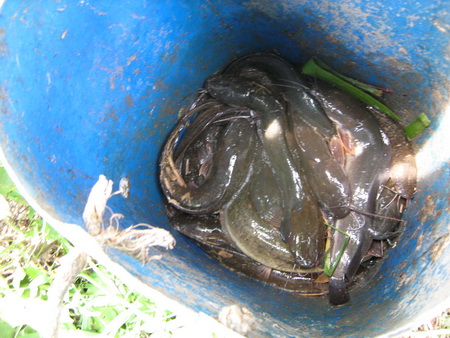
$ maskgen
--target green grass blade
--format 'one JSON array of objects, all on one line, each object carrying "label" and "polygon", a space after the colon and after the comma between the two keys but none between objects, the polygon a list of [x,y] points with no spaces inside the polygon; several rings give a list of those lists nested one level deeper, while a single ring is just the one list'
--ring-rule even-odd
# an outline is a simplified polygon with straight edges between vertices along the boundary
[{"label": "green grass blade", "polygon": [[375,98],[330,72],[320,67],[315,61],[316,58],[312,58],[302,67],[302,72],[307,75],[314,76],[322,80],[334,85],[340,89],[345,91],[361,101],[369,105],[374,106],[378,108],[383,112],[395,120],[400,122],[400,118],[389,108]]},{"label": "green grass blade", "polygon": [[[375,86],[368,84],[362,82],[352,78],[346,76],[336,71],[330,67],[322,61],[316,57],[313,57],[314,61],[318,66],[327,71],[349,83],[350,83],[355,86],[362,90],[380,98],[383,94],[383,90]],[[388,90],[384,90],[386,92],[388,92]]]},{"label": "green grass blade", "polygon": [[331,262],[331,254],[329,251],[325,259],[324,270],[325,274],[331,277],[334,273],[336,269],[350,240],[350,236],[345,232],[341,230],[326,222],[325,221],[325,225],[344,235],[346,237],[343,244],[339,250],[338,254],[334,262]]},{"label": "green grass blade", "polygon": [[0,194],[2,195],[8,200],[27,206],[28,204],[23,198],[14,184],[7,173],[5,168],[1,166],[0,167]]},{"label": "green grass blade", "polygon": [[431,122],[430,121],[428,117],[425,113],[421,113],[417,119],[412,122],[407,126],[404,129],[406,135],[408,139],[412,139],[413,138],[423,131],[423,130],[429,126]]}]

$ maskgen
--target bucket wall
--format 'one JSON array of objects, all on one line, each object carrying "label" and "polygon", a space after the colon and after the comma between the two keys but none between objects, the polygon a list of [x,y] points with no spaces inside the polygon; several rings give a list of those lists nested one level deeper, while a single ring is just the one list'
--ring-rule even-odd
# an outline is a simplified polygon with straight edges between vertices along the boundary
[{"label": "bucket wall", "polygon": [[[122,253],[110,252],[111,257],[149,285],[194,309],[215,316],[221,307],[235,303],[248,307],[258,318],[258,334],[276,335],[376,335],[394,331],[450,299],[449,198],[450,171],[447,133],[450,127],[449,89],[450,51],[450,9],[447,1],[427,0],[412,2],[407,0],[373,1],[366,0],[268,1],[202,1],[174,0],[102,2],[77,1],[6,1],[0,3],[0,147],[7,162],[32,198],[52,216],[63,221],[82,224],[82,212],[90,190],[101,173],[117,183],[123,176],[131,179],[130,199],[112,198],[110,205],[114,211],[125,214],[124,226],[144,222],[169,229],[177,239],[177,247],[147,267]],[[204,78],[224,66],[233,58],[253,52],[275,51],[295,64],[300,64],[315,55],[346,75],[393,90],[385,101],[408,123],[423,111],[432,119],[432,126],[417,138],[419,177],[418,192],[406,215],[407,227],[398,245],[389,254],[375,277],[353,292],[351,302],[339,308],[329,306],[326,299],[307,299],[266,285],[228,271],[210,259],[190,241],[172,230],[165,216],[162,196],[158,184],[158,160],[162,146],[177,117],[179,109],[202,84]]]}]

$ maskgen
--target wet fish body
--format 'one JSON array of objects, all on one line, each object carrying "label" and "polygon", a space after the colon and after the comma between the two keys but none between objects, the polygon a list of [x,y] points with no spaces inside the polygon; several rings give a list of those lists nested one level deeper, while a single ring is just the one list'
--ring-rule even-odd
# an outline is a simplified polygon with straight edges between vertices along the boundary
[{"label": "wet fish body", "polygon": [[254,260],[266,266],[277,270],[289,272],[313,272],[321,270],[307,269],[300,266],[287,243],[282,240],[278,229],[268,222],[260,218],[255,210],[252,206],[249,196],[249,191],[250,185],[247,185],[240,193],[238,197],[222,209],[220,214],[221,218],[222,229],[227,235],[231,242],[245,254]]},{"label": "wet fish body", "polygon": [[217,124],[221,121],[238,117],[247,118],[251,118],[251,111],[247,109],[240,109],[232,108],[217,102],[214,106],[199,113],[191,123],[185,128],[183,137],[176,145],[173,156],[176,162],[183,157],[184,152],[188,149],[204,130],[208,129],[211,125]]},{"label": "wet fish body", "polygon": [[287,123],[284,108],[281,103],[272,96],[266,93],[258,86],[252,82],[242,80],[233,75],[215,75],[206,80],[206,88],[211,95],[215,98],[230,105],[235,106],[247,107],[257,112],[261,115],[257,121],[257,131],[265,151],[268,156],[268,162],[281,193],[282,199],[282,204],[284,213],[281,224],[281,232],[286,241],[290,231],[292,213],[295,209],[299,210],[302,206],[303,202],[302,193],[302,183],[300,179],[300,175],[294,165],[292,157],[288,149],[284,133],[287,128]]},{"label": "wet fish body", "polygon": [[305,181],[310,182],[310,187],[323,209],[332,217],[341,218],[348,214],[351,194],[348,180],[342,168],[332,155],[327,142],[335,137],[336,131],[332,122],[325,113],[315,97],[309,93],[307,85],[292,66],[280,57],[272,54],[252,54],[236,60],[226,68],[225,73],[239,75],[246,71],[255,69],[267,73],[272,82],[266,81],[265,85],[273,92],[281,96],[287,103],[286,109],[289,129],[284,130],[293,134],[296,142],[292,142],[291,147],[299,146],[299,155],[303,174],[307,177]]},{"label": "wet fish body", "polygon": [[253,153],[252,149],[256,138],[254,128],[246,119],[238,119],[231,122],[227,127],[223,137],[219,143],[218,148],[214,153],[214,167],[210,177],[204,184],[197,188],[188,187],[185,183],[176,178],[181,175],[173,165],[170,165],[172,142],[167,143],[163,152],[163,158],[161,166],[161,185],[169,202],[181,210],[196,214],[205,214],[218,211],[224,202],[224,197],[230,198],[234,193],[247,179],[248,169],[252,162],[253,157]]},{"label": "wet fish body", "polygon": [[415,157],[415,153],[412,144],[406,137],[403,128],[400,124],[378,110],[372,109],[372,113],[389,139],[392,146],[392,162],[389,171],[389,179],[383,183],[379,194],[375,213],[380,216],[375,218],[370,230],[371,234],[374,239],[383,240],[391,238],[398,235],[399,221],[402,217],[403,213],[416,191],[417,179],[417,171]]},{"label": "wet fish body", "polygon": [[[266,54],[251,54],[235,60],[224,71],[206,78],[205,88],[176,125],[163,151],[160,181],[169,204],[168,218],[177,230],[193,239],[210,255],[229,268],[256,279],[293,290],[298,287],[301,293],[322,294],[329,290],[329,302],[338,306],[349,301],[349,287],[361,281],[377,259],[383,255],[389,239],[402,231],[398,221],[415,192],[417,175],[412,144],[405,138],[401,125],[332,86],[318,81],[311,89],[290,64],[276,55]],[[322,265],[328,228],[324,224],[324,218],[351,238],[330,278],[314,281],[323,270]],[[331,231],[330,262],[336,262],[346,237],[338,231]]]},{"label": "wet fish body", "polygon": [[[336,124],[351,136],[355,151],[355,155],[347,155],[345,170],[349,179],[352,195],[352,212],[345,217],[336,221],[335,226],[350,236],[350,240],[329,283],[329,299],[331,304],[338,305],[348,302],[349,298],[347,287],[353,278],[360,264],[372,241],[369,230],[372,224],[375,210],[379,187],[385,182],[388,168],[391,162],[391,153],[389,141],[381,133],[377,122],[364,105],[349,95],[338,90],[328,84],[319,84],[319,90],[313,92],[324,107],[325,111]],[[335,261],[345,239],[344,235],[335,230],[333,237],[333,242],[331,254],[331,262]]]},{"label": "wet fish body", "polygon": [[292,132],[295,138],[296,143],[292,147],[298,146],[298,155],[302,170],[311,189],[319,202],[322,209],[326,214],[328,219],[339,218],[343,218],[348,214],[351,201],[351,191],[348,177],[341,166],[331,154],[328,145],[324,142],[322,137],[309,127],[302,120],[296,118],[296,112],[291,112],[290,117],[294,120],[291,124]]},{"label": "wet fish body", "polygon": [[400,197],[394,190],[394,187],[389,187],[386,182],[380,189],[381,191],[378,196],[376,205],[375,214],[378,215],[374,219],[369,231],[372,238],[376,240],[383,240],[390,239],[398,235],[399,233],[401,219],[407,203],[405,199]]},{"label": "wet fish body", "polygon": [[[322,263],[327,229],[323,222],[322,215],[316,200],[310,191],[308,186],[303,182],[303,208],[292,211],[292,220],[289,232],[286,236],[286,242],[298,265],[303,268],[314,268]],[[260,168],[252,177],[250,181],[250,189],[249,194],[251,203],[259,217],[277,229],[280,229],[283,211],[279,199],[280,193],[270,169],[267,164],[263,163],[256,166]]]},{"label": "wet fish body", "polygon": [[308,125],[320,131],[327,140],[335,134],[333,124],[326,114],[318,109],[318,104],[314,97],[309,94],[307,85],[300,77],[298,73],[292,65],[277,55],[261,53],[255,53],[240,58],[231,63],[225,70],[224,73],[229,74],[239,74],[245,70],[255,68],[263,71],[267,73],[275,86],[281,90],[285,100],[292,106],[290,109],[297,110],[302,112],[301,117]]},{"label": "wet fish body", "polygon": [[207,253],[226,267],[232,270],[246,275],[257,280],[276,286],[283,289],[294,291],[299,294],[316,295],[322,295],[326,293],[328,288],[327,284],[318,284],[314,282],[320,272],[312,272],[311,274],[287,272],[273,269],[265,266],[258,262],[250,258],[228,241],[228,238],[222,229],[218,215],[193,215],[187,214],[175,209],[169,205],[168,208],[168,214],[169,220],[176,230],[191,238]]},{"label": "wet fish body", "polygon": [[375,109],[371,109],[372,114],[377,120],[382,130],[388,137],[392,147],[392,163],[389,169],[389,177],[393,184],[393,188],[400,196],[408,201],[412,199],[416,191],[417,181],[417,169],[413,144],[406,138],[404,130],[401,124],[393,120],[385,114]]}]

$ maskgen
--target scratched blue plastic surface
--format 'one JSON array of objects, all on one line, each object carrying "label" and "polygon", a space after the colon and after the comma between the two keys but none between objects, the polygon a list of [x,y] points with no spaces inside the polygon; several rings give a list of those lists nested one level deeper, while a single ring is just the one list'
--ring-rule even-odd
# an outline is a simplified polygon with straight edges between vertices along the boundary
[{"label": "scratched blue plastic surface", "polygon": [[128,201],[115,196],[111,201],[111,208],[128,216],[124,224],[145,222],[170,229],[164,214],[162,199],[158,186],[158,159],[162,145],[177,117],[178,110],[192,92],[201,87],[203,78],[224,66],[231,58],[252,52],[277,51],[292,62],[301,64],[314,54],[346,74],[394,90],[387,101],[408,122],[424,111],[433,121],[432,126],[416,141],[420,149],[426,151],[426,168],[420,180],[417,195],[407,214],[408,225],[399,245],[391,251],[381,269],[365,287],[353,292],[351,303],[339,308],[330,307],[325,299],[306,299],[239,276],[217,265],[186,239],[176,234],[177,247],[149,269],[133,259],[118,253],[111,254],[141,279],[159,290],[193,308],[214,316],[222,306],[236,302],[249,308],[258,316],[258,334],[281,336],[316,335],[373,335],[394,331],[450,297],[450,264],[447,231],[449,220],[448,190],[449,180],[448,147],[442,146],[440,126],[448,126],[448,88],[450,61],[448,57],[450,23],[448,2],[427,0],[412,2],[408,0],[374,1],[332,0],[304,1],[100,1],[96,3],[85,1],[5,1],[0,10],[0,146],[10,164],[28,191],[50,214],[64,221],[82,223],[81,216],[88,193],[100,173],[117,182],[127,175],[133,187]]}]

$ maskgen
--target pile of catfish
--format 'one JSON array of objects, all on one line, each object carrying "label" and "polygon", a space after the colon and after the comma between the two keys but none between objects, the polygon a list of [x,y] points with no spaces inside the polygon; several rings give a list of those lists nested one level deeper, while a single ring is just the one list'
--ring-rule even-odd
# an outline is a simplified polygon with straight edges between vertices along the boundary
[{"label": "pile of catfish", "polygon": [[371,265],[391,247],[403,228],[401,217],[415,191],[416,183],[415,158],[411,143],[405,137],[402,126],[382,113],[328,84],[302,78],[292,65],[277,55],[267,54],[251,54],[233,61],[222,71],[208,77],[194,101],[183,108],[178,121],[164,146],[160,166],[160,182],[167,201],[167,211],[170,222],[179,231],[192,239],[209,254],[228,268],[264,282],[305,295],[329,295],[330,304],[339,305],[349,301],[349,289],[364,279]]}]

